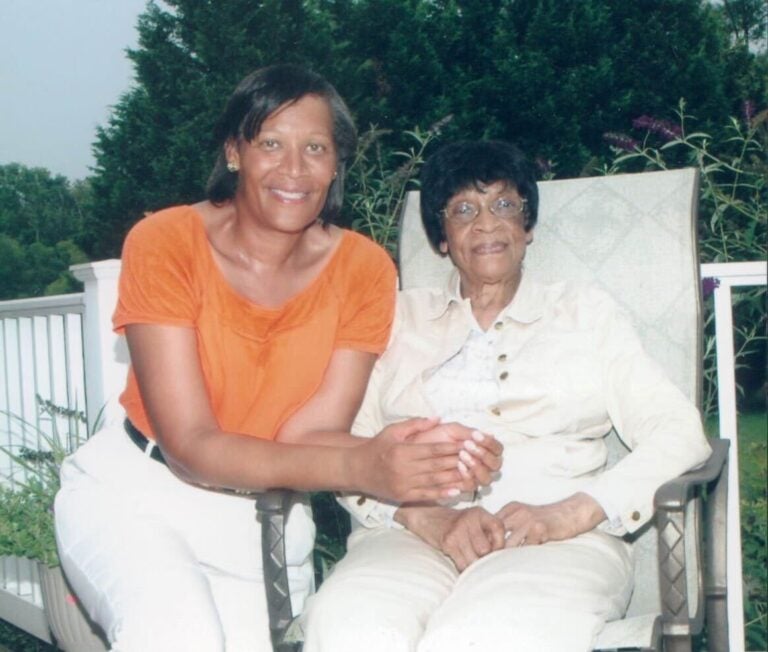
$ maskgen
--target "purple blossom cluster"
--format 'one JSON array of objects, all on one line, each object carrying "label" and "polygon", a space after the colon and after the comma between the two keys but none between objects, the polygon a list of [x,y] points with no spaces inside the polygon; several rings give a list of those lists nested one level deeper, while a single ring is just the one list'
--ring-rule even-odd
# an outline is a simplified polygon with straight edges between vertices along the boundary
[{"label": "purple blossom cluster", "polygon": [[742,105],[742,110],[743,116],[745,123],[748,127],[751,126],[753,119],[755,115],[755,103],[751,100],[745,100]]},{"label": "purple blossom cluster", "polygon": [[712,295],[715,289],[719,287],[720,283],[719,278],[713,277],[706,277],[702,279],[702,294],[704,299],[705,299]]},{"label": "purple blossom cluster", "polygon": [[553,170],[553,165],[552,161],[541,156],[535,157],[535,164],[539,171],[541,175],[546,175],[550,174]]},{"label": "purple blossom cluster", "polygon": [[602,135],[604,140],[611,145],[619,149],[627,151],[637,151],[639,148],[639,143],[628,135],[617,132],[606,132]]},{"label": "purple blossom cluster", "polygon": [[654,118],[645,114],[633,120],[633,127],[637,129],[643,129],[656,134],[668,141],[674,140],[682,136],[682,130],[680,126],[665,120]]}]

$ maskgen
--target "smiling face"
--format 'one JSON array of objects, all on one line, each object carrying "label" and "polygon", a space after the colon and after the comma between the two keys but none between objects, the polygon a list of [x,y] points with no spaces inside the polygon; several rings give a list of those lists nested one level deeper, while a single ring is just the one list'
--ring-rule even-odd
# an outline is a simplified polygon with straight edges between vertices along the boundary
[{"label": "smiling face", "polygon": [[330,107],[324,99],[313,95],[308,95],[291,104],[282,106],[265,119],[253,140],[249,142],[229,142],[226,148],[227,160],[238,165],[240,169],[236,201],[243,204],[251,215],[264,226],[286,232],[301,232],[317,219],[325,203],[329,188],[334,179],[337,159],[333,136],[333,122]]},{"label": "smiling face", "polygon": [[503,284],[513,293],[519,284],[526,247],[533,239],[533,232],[524,230],[524,213],[512,219],[503,219],[493,214],[488,207],[501,197],[518,203],[522,199],[516,189],[501,180],[487,185],[481,183],[468,187],[457,193],[449,200],[446,209],[462,202],[470,203],[481,209],[473,221],[465,224],[445,216],[444,221],[446,240],[440,244],[440,250],[448,255],[459,270],[463,295],[468,296],[474,289],[487,285]]}]

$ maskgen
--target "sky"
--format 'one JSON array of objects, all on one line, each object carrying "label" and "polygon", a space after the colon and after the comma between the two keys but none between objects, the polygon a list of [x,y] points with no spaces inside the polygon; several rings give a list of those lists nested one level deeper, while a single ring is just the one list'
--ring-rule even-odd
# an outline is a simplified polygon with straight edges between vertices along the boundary
[{"label": "sky", "polygon": [[33,167],[42,167],[73,180],[85,178],[95,163],[91,149],[98,125],[106,126],[110,109],[133,82],[133,68],[125,53],[126,47],[134,47],[137,41],[136,22],[147,0],[0,0],[0,165],[14,162]]}]

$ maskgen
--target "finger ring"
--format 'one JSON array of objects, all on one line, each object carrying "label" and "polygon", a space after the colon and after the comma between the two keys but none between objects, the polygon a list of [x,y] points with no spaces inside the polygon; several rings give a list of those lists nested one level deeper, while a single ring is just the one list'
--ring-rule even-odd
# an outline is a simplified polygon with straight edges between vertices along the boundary
[{"label": "finger ring", "polygon": [[504,536],[505,540],[510,538],[511,534],[512,536],[512,531],[510,530],[506,530]]},{"label": "finger ring", "polygon": [[523,537],[519,543],[518,542],[518,547],[522,546],[524,545],[526,541],[526,537]]}]

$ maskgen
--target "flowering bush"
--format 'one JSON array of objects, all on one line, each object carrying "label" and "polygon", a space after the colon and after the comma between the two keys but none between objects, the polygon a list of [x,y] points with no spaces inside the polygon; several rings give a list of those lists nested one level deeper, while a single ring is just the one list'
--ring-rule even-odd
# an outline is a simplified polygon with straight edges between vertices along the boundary
[{"label": "flowering bush", "polygon": [[382,139],[391,132],[371,126],[362,136],[356,154],[350,165],[348,187],[345,194],[352,213],[351,225],[353,229],[364,233],[380,244],[395,258],[397,246],[399,220],[406,192],[418,183],[417,174],[423,162],[426,148],[440,133],[443,127],[453,118],[449,115],[436,123],[424,132],[417,128],[404,134],[415,142],[407,151],[389,152],[382,144]]}]

